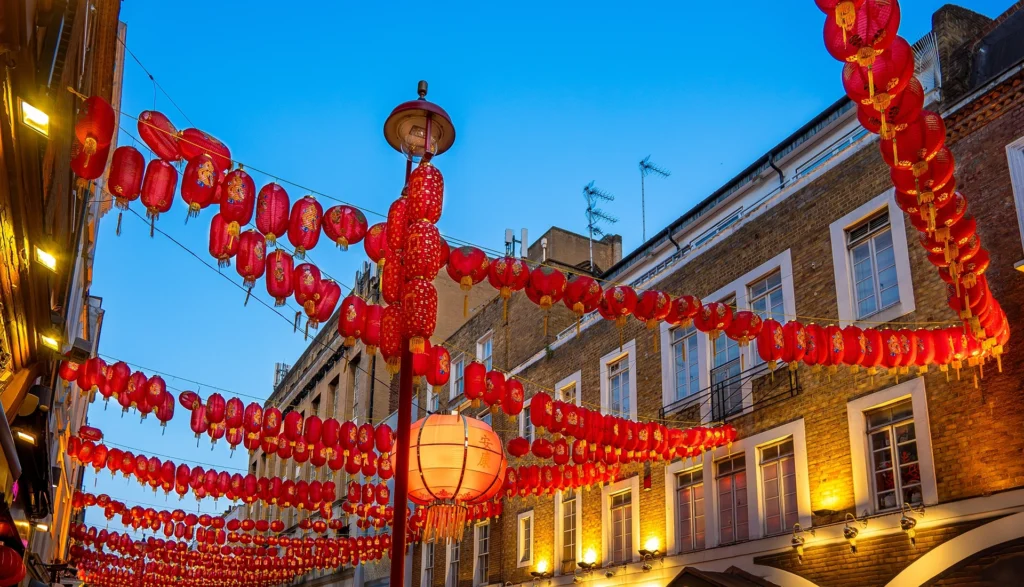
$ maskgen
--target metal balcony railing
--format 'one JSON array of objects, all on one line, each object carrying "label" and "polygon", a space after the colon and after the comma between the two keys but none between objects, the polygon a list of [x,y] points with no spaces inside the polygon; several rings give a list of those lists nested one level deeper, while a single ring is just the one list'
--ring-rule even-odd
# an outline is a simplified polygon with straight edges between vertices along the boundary
[{"label": "metal balcony railing", "polygon": [[710,422],[721,422],[738,415],[765,407],[795,396],[801,392],[798,371],[790,371],[785,364],[778,364],[774,373],[770,373],[767,364],[761,363],[750,368],[728,375],[719,375],[713,384],[695,393],[671,403],[661,408],[660,413],[661,418],[670,418],[698,406],[703,414],[706,406],[710,408]]}]

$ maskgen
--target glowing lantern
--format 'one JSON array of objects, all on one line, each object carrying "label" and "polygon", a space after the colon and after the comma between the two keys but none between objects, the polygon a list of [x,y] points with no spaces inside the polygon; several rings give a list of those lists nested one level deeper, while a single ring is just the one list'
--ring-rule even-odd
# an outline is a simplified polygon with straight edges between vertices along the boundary
[{"label": "glowing lantern", "polygon": [[109,143],[106,147],[99,148],[96,152],[91,154],[86,151],[84,146],[80,141],[75,140],[71,148],[71,158],[70,167],[74,173],[84,180],[90,181],[99,178],[103,173],[106,163],[109,150]]},{"label": "glowing lantern", "polygon": [[115,113],[109,103],[100,96],[91,96],[84,101],[80,107],[75,125],[75,134],[78,141],[84,145],[85,152],[91,155],[110,145],[116,125]]},{"label": "glowing lantern", "polygon": [[402,309],[402,333],[409,341],[409,350],[414,353],[423,353],[425,341],[432,336],[436,326],[438,301],[437,292],[432,283],[422,279],[412,279],[407,281],[403,290]]},{"label": "glowing lantern", "polygon": [[935,362],[936,350],[934,332],[926,329],[919,329],[914,332],[914,342],[916,349],[914,356],[914,361],[918,369],[918,373],[922,373],[927,372],[929,364]]},{"label": "glowing lantern", "polygon": [[169,162],[175,162],[181,158],[178,148],[178,131],[166,116],[157,111],[142,111],[139,116],[137,126],[140,138],[153,152],[159,158]]},{"label": "glowing lantern", "polygon": [[182,199],[188,204],[189,210],[187,217],[197,216],[201,210],[213,203],[214,193],[217,181],[217,170],[210,155],[204,153],[189,160],[182,177],[181,193]]},{"label": "glowing lantern", "polygon": [[158,159],[152,159],[147,166],[142,186],[141,201],[146,210],[146,215],[151,221],[151,237],[153,233],[153,224],[160,214],[165,213],[170,210],[172,204],[178,177],[178,172],[171,164],[166,161]]},{"label": "glowing lantern", "polygon": [[450,540],[462,536],[467,519],[468,507],[484,502],[496,496],[503,486],[506,461],[502,451],[502,442],[489,426],[478,420],[463,416],[434,414],[414,423],[411,429],[409,469],[409,499],[417,504],[427,506],[427,515],[424,532],[426,540]]},{"label": "glowing lantern", "polygon": [[293,292],[293,279],[294,275],[293,262],[292,256],[282,250],[275,250],[267,255],[266,280],[268,294],[275,299],[275,306],[283,306],[288,298]]},{"label": "glowing lantern", "polygon": [[81,365],[69,360],[63,360],[59,367],[59,377],[68,383],[77,381],[80,371]]},{"label": "glowing lantern", "polygon": [[433,224],[437,223],[441,215],[443,200],[444,183],[442,173],[428,161],[422,161],[410,175],[407,185],[408,217],[411,221],[424,220]]},{"label": "glowing lantern", "polygon": [[220,202],[220,213],[228,225],[227,230],[230,235],[237,238],[241,231],[241,227],[249,224],[253,217],[256,201],[254,180],[240,167],[225,176],[223,182],[223,196]]},{"label": "glowing lantern", "polygon": [[460,284],[460,289],[466,293],[464,297],[464,316],[468,316],[468,293],[474,285],[480,282],[488,276],[490,262],[486,254],[478,248],[465,246],[451,251],[448,259],[447,268],[448,275],[455,281]]},{"label": "glowing lantern", "polygon": [[823,329],[824,336],[822,345],[825,351],[826,360],[825,362],[829,367],[830,372],[834,373],[837,369],[837,366],[842,363],[845,356],[845,341],[843,335],[842,329],[835,325],[829,325]]},{"label": "glowing lantern", "polygon": [[289,217],[288,236],[289,242],[294,246],[294,255],[298,258],[304,258],[306,251],[315,247],[319,239],[321,229],[322,207],[312,195],[306,195],[294,204]]},{"label": "glowing lantern", "polygon": [[878,366],[882,365],[884,358],[883,356],[884,348],[883,340],[880,332],[876,329],[872,328],[862,330],[865,343],[864,350],[864,354],[861,365],[865,367],[869,376],[874,376],[877,372]]},{"label": "glowing lantern", "polygon": [[257,230],[264,235],[268,244],[276,244],[276,239],[286,233],[288,229],[290,202],[288,194],[284,188],[275,183],[270,183],[262,187],[257,197],[255,220]]},{"label": "glowing lantern", "polygon": [[365,216],[359,209],[346,205],[340,205],[329,208],[324,214],[322,220],[322,228],[325,234],[343,250],[347,250],[348,246],[359,243],[366,236],[368,224]]}]

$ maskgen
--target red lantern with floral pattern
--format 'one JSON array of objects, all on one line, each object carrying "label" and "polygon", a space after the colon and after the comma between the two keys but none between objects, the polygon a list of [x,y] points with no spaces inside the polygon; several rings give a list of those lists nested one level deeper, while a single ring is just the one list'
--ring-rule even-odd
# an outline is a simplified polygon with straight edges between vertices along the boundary
[{"label": "red lantern with floral pattern", "polygon": [[347,250],[349,245],[356,244],[363,240],[367,232],[368,226],[365,215],[357,208],[347,205],[339,205],[329,208],[324,214],[322,220],[322,228],[325,234],[343,250]]},{"label": "red lantern with floral pattern", "polygon": [[294,255],[298,258],[304,258],[306,251],[314,248],[319,240],[321,229],[321,222],[323,210],[319,202],[311,195],[306,195],[294,204],[289,215],[288,238],[294,249]]},{"label": "red lantern with floral pattern", "polygon": [[387,363],[388,370],[392,375],[398,372],[402,349],[402,305],[397,303],[386,306],[382,313],[380,333],[380,350]]},{"label": "red lantern with floral pattern", "polygon": [[431,282],[441,268],[441,238],[436,226],[424,220],[415,220],[408,226],[406,242],[404,252],[404,270],[407,278],[420,278]]},{"label": "red lantern with floral pattern", "polygon": [[365,311],[366,320],[361,339],[367,349],[367,353],[372,356],[376,352],[376,348],[380,345],[381,337],[381,321],[383,313],[383,306],[372,304],[368,304]]},{"label": "red lantern with floral pattern", "polygon": [[782,360],[783,354],[786,347],[786,342],[782,325],[772,319],[768,319],[763,321],[761,329],[756,338],[756,347],[759,357],[769,365],[769,369],[773,371],[778,361]]},{"label": "red lantern with floral pattern", "polygon": [[356,339],[360,339],[366,326],[366,311],[367,305],[363,299],[355,295],[349,295],[342,302],[341,310],[338,321],[338,332],[344,339],[343,345],[350,347],[355,345]]},{"label": "red lantern with floral pattern", "polygon": [[115,197],[115,206],[120,209],[127,209],[130,202],[136,200],[140,196],[145,169],[145,161],[141,153],[132,146],[123,146],[115,149],[112,157],[105,189]]},{"label": "red lantern with floral pattern", "polygon": [[160,215],[170,210],[172,204],[178,177],[178,171],[169,163],[159,159],[152,159],[147,166],[142,186],[141,201],[146,210],[146,215],[151,221],[151,237],[153,233],[152,224]]},{"label": "red lantern with floral pattern", "polygon": [[313,316],[309,316],[308,327],[316,329],[320,323],[324,323],[328,321],[333,314],[341,295],[341,288],[339,284],[333,280],[329,279],[323,279],[319,285],[319,296],[316,302]]},{"label": "red lantern with floral pattern", "polygon": [[255,220],[257,230],[265,236],[268,245],[276,245],[276,239],[286,233],[288,229],[290,204],[289,197],[285,189],[276,183],[269,183],[262,187],[257,197]]},{"label": "red lantern with floral pattern", "polygon": [[275,306],[281,306],[285,305],[287,298],[294,293],[294,269],[292,256],[282,250],[278,249],[268,254],[266,260],[266,281],[268,294],[275,299]]},{"label": "red lantern with floral pattern", "polygon": [[444,184],[442,173],[428,161],[423,161],[411,173],[407,184],[408,218],[413,221],[422,220],[435,224],[439,221],[442,211]]},{"label": "red lantern with floral pattern", "polygon": [[220,140],[205,132],[195,128],[187,128],[179,133],[178,147],[180,155],[186,160],[190,161],[202,155],[208,155],[215,166],[218,174],[227,169],[232,164],[230,150]]},{"label": "red lantern with floral pattern", "polygon": [[402,322],[402,331],[404,336],[408,338],[410,351],[414,353],[424,352],[424,341],[432,336],[436,326],[438,298],[436,289],[431,282],[421,279],[410,279],[404,285],[402,303],[403,309]]},{"label": "red lantern with floral pattern", "polygon": [[240,242],[237,236],[231,234],[229,226],[222,214],[217,213],[213,216],[210,227],[209,244],[209,252],[218,262],[218,266],[222,268],[230,265],[230,259],[237,254]]},{"label": "red lantern with floral pattern", "polygon": [[386,223],[378,223],[369,228],[364,240],[364,248],[368,257],[378,265],[378,271],[382,270],[384,266],[386,257],[390,250],[387,244]]},{"label": "red lantern with floral pattern", "polygon": [[239,236],[235,264],[236,270],[243,279],[243,285],[251,289],[257,280],[264,276],[266,268],[266,240],[256,230],[246,230]]},{"label": "red lantern with floral pattern", "polygon": [[302,263],[295,267],[293,277],[294,297],[297,303],[302,306],[307,316],[313,316],[315,312],[316,303],[319,299],[321,276],[320,270],[311,263]]},{"label": "red lantern with floral pattern", "polygon": [[447,267],[447,271],[450,278],[459,283],[462,291],[466,292],[464,298],[464,316],[468,316],[468,293],[475,284],[479,283],[488,276],[490,261],[485,253],[480,248],[465,246],[450,251]]},{"label": "red lantern with floral pattern", "polygon": [[431,346],[429,366],[426,376],[427,381],[433,388],[434,393],[440,393],[442,387],[446,385],[450,381],[451,367],[451,360],[449,352],[446,348],[440,345]]},{"label": "red lantern with floral pattern", "polygon": [[522,383],[518,380],[514,378],[509,378],[505,383],[505,396],[502,402],[502,408],[506,415],[515,420],[522,411],[524,406],[525,392]]},{"label": "red lantern with floral pattern", "polygon": [[731,339],[736,341],[740,346],[744,346],[757,337],[761,330],[763,325],[763,321],[759,315],[753,312],[745,310],[742,310],[735,313],[731,322],[725,330],[726,335]]},{"label": "red lantern with floral pattern", "polygon": [[219,202],[221,215],[228,224],[228,232],[236,237],[240,234],[242,226],[249,224],[252,220],[256,203],[255,184],[251,176],[240,167],[225,176],[223,182],[223,196]]},{"label": "red lantern with floral pattern", "polygon": [[188,160],[182,179],[181,192],[182,199],[188,204],[189,209],[187,217],[193,217],[198,216],[199,212],[213,203],[214,193],[217,181],[217,170],[210,155],[203,153]]},{"label": "red lantern with floral pattern", "polygon": [[710,302],[702,305],[700,311],[696,313],[693,319],[694,325],[697,329],[708,334],[712,340],[716,339],[720,333],[728,328],[733,319],[731,307],[724,303],[720,302]]}]

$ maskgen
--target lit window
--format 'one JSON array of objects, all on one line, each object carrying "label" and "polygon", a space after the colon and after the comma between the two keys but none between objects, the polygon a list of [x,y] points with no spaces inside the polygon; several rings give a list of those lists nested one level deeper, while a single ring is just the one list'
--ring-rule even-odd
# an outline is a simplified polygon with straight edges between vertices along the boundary
[{"label": "lit window", "polygon": [[885,211],[847,231],[847,244],[850,256],[856,314],[858,319],[865,318],[894,305],[900,301],[892,232],[890,228],[888,210]]},{"label": "lit window", "polygon": [[451,398],[455,398],[461,396],[464,392],[464,378],[465,358],[460,356],[457,360],[453,361],[452,366],[452,371],[453,375],[452,379]]},{"label": "lit window", "polygon": [[490,525],[486,521],[485,523],[476,525],[475,529],[476,537],[476,560],[474,581],[474,585],[478,586],[487,584],[489,555],[489,543]]},{"label": "lit window", "polygon": [[784,441],[760,449],[760,463],[766,536],[789,531],[798,520],[794,450],[792,437]]},{"label": "lit window", "polygon": [[477,342],[477,360],[484,364],[487,371],[492,370],[493,338],[493,334],[487,334]]},{"label": "lit window", "polygon": [[578,392],[576,382],[573,381],[559,389],[559,400],[569,404],[577,405],[578,398],[577,396]]},{"label": "lit window", "polygon": [[719,503],[720,544],[726,544],[748,539],[748,515],[746,485],[745,456],[741,454],[717,462],[717,475],[716,479]]},{"label": "lit window", "polygon": [[675,399],[679,400],[691,395],[696,394],[699,390],[699,377],[696,329],[692,325],[684,328],[680,327],[671,329],[671,344],[673,360]]},{"label": "lit window", "polygon": [[676,506],[677,518],[677,543],[681,552],[688,552],[705,548],[705,535],[703,472],[701,468],[677,474]]},{"label": "lit window", "polygon": [[[727,337],[723,331],[714,342],[713,367],[711,371],[712,399],[712,420],[721,420],[742,410],[742,389],[740,355],[738,342]],[[734,298],[729,298],[723,302],[735,311],[736,303]]]},{"label": "lit window", "polygon": [[533,521],[534,515],[533,510],[519,514],[518,518],[517,553],[518,567],[527,567],[533,564]]},{"label": "lit window", "polygon": [[610,510],[612,550],[611,555],[613,564],[621,564],[631,561],[633,556],[632,513],[632,493],[630,489],[610,496]]},{"label": "lit window", "polygon": [[620,415],[624,417],[629,417],[631,413],[630,396],[629,367],[629,358],[628,355],[611,363],[608,366],[610,410],[612,413]]},{"label": "lit window", "polygon": [[866,413],[869,445],[871,454],[873,501],[877,511],[899,509],[903,504],[920,505],[923,500],[917,441],[911,400],[907,400]]}]

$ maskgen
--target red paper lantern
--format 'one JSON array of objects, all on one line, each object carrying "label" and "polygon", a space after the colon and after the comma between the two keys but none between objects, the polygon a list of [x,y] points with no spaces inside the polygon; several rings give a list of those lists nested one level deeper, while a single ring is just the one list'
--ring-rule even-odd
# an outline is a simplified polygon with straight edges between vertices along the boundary
[{"label": "red paper lantern", "polygon": [[322,207],[312,195],[306,195],[295,203],[292,207],[289,219],[288,238],[294,249],[294,256],[298,258],[304,258],[305,252],[315,247],[319,239],[323,212]]},{"label": "red paper lantern", "polygon": [[451,361],[449,351],[443,346],[437,345],[430,348],[430,356],[429,367],[426,373],[426,377],[427,381],[433,388],[434,393],[440,393],[441,388],[449,382],[451,371]]},{"label": "red paper lantern", "polygon": [[436,225],[441,215],[443,200],[444,183],[442,175],[429,161],[423,161],[412,172],[407,183],[407,214],[410,221],[422,220]]},{"label": "red paper lantern", "polygon": [[393,375],[398,372],[402,349],[402,304],[392,304],[383,309],[380,330],[380,350],[387,363],[388,371]]},{"label": "red paper lantern", "polygon": [[803,359],[804,363],[810,366],[818,366],[825,365],[827,360],[827,342],[825,332],[823,328],[817,324],[811,323],[804,327],[805,333],[806,349],[805,354]]},{"label": "red paper lantern", "polygon": [[285,189],[276,183],[269,183],[262,187],[257,197],[255,220],[257,230],[264,235],[268,244],[276,244],[276,239],[285,234],[288,229],[290,204],[288,195]]},{"label": "red paper lantern", "polygon": [[206,417],[211,424],[218,424],[225,421],[226,402],[221,394],[215,392],[207,398],[206,407]]},{"label": "red paper lantern", "polygon": [[267,255],[266,281],[268,294],[274,298],[276,306],[283,306],[288,298],[293,292],[293,280],[294,276],[293,261],[292,256],[282,250],[275,250]]},{"label": "red paper lantern", "polygon": [[159,158],[169,162],[179,161],[181,157],[178,147],[178,131],[166,116],[157,111],[142,111],[139,116],[137,123],[137,128],[141,139],[153,152]]},{"label": "red paper lantern", "polygon": [[341,288],[338,283],[330,279],[325,279],[320,282],[319,289],[319,298],[315,305],[315,311],[313,316],[309,318],[308,326],[315,329],[321,323],[327,322],[333,314],[341,295]]},{"label": "red paper lantern", "polygon": [[348,347],[354,346],[357,339],[361,338],[366,325],[366,313],[367,305],[363,299],[355,295],[349,295],[342,302],[341,310],[338,321],[338,332],[344,339],[343,344]]},{"label": "red paper lantern", "polygon": [[152,407],[158,406],[164,394],[167,393],[166,388],[166,384],[162,377],[158,375],[154,375],[147,380],[144,389],[144,397],[146,402]]},{"label": "red paper lantern", "polygon": [[403,290],[402,312],[402,334],[409,339],[409,348],[414,353],[423,353],[425,341],[432,336],[436,326],[438,301],[437,292],[432,283],[422,279],[412,279],[407,281]]},{"label": "red paper lantern", "polygon": [[790,320],[782,328],[785,345],[782,355],[782,360],[788,364],[791,371],[796,371],[800,362],[802,361],[807,351],[807,336],[806,331],[803,325],[795,320]]},{"label": "red paper lantern", "polygon": [[105,168],[109,152],[109,145],[99,148],[96,152],[91,154],[86,151],[84,145],[76,139],[73,143],[71,149],[71,159],[70,166],[73,172],[81,178],[89,181],[94,180],[102,176]]},{"label": "red paper lantern", "polygon": [[827,19],[824,28],[824,39],[827,51],[836,59],[843,62],[854,62],[866,67],[873,65],[875,57],[887,49],[895,40],[900,21],[899,3],[894,0],[867,0],[856,10],[852,25],[848,27],[845,21],[841,23],[836,19]]},{"label": "red paper lantern", "polygon": [[891,98],[887,106],[880,111],[873,105],[859,104],[857,112],[859,122],[865,129],[886,139],[891,139],[899,132],[905,129],[909,123],[918,118],[924,103],[924,90],[917,78],[912,77],[903,91]]},{"label": "red paper lantern", "polygon": [[189,161],[204,154],[209,156],[220,174],[232,164],[230,150],[220,140],[196,128],[188,128],[179,133],[178,147],[181,157]]},{"label": "red paper lantern", "polygon": [[172,204],[178,177],[178,172],[171,164],[166,161],[158,159],[152,159],[147,166],[142,186],[141,201],[147,212],[147,217],[151,219],[151,237],[153,232],[152,222],[158,219],[159,215],[170,210]]},{"label": "red paper lantern", "polygon": [[645,290],[639,297],[634,312],[633,312],[637,319],[646,324],[648,328],[652,330],[656,328],[660,322],[666,318],[671,308],[671,298],[663,292],[654,290]]},{"label": "red paper lantern", "polygon": [[77,381],[80,371],[81,365],[78,364],[69,360],[65,360],[60,363],[59,370],[59,377],[68,383]]},{"label": "red paper lantern", "polygon": [[513,457],[520,458],[526,455],[530,452],[530,443],[526,438],[518,437],[510,440],[507,445],[508,451]]},{"label": "red paper lantern", "polygon": [[596,280],[588,276],[582,275],[573,275],[567,282],[562,302],[577,316],[577,328],[579,328],[579,322],[582,316],[595,310],[600,306],[603,295],[603,290]]},{"label": "red paper lantern", "polygon": [[786,344],[783,327],[776,321],[772,319],[768,319],[763,322],[762,327],[757,336],[756,347],[759,357],[768,364],[770,370],[774,370],[776,363],[782,359]]},{"label": "red paper lantern", "polygon": [[181,196],[189,207],[188,217],[197,216],[201,210],[213,203],[214,192],[218,178],[218,171],[213,162],[213,157],[205,152],[193,158],[189,159],[183,174],[181,189]]},{"label": "red paper lantern", "polygon": [[838,27],[843,31],[852,32],[857,19],[857,10],[864,4],[865,0],[815,0],[817,7],[827,15],[831,16]]},{"label": "red paper lantern", "polygon": [[693,319],[702,308],[702,304],[700,300],[694,296],[688,295],[683,295],[673,300],[668,314],[665,319],[671,325],[685,328],[691,324]]},{"label": "red paper lantern", "polygon": [[484,403],[492,408],[495,413],[500,407],[502,401],[505,395],[505,377],[503,373],[495,370],[490,370],[485,377],[485,389],[483,397]]},{"label": "red paper lantern", "polygon": [[436,276],[441,267],[441,237],[435,225],[423,220],[413,221],[408,227],[404,259],[404,273],[407,278],[420,278],[430,281]]},{"label": "red paper lantern", "polygon": [[464,394],[467,400],[473,401],[474,406],[478,405],[479,401],[483,396],[486,390],[486,375],[487,371],[483,363],[473,361],[464,368]]},{"label": "red paper lantern", "polygon": [[145,161],[141,153],[132,146],[123,146],[116,149],[113,154],[106,184],[107,191],[115,197],[115,205],[121,209],[127,209],[130,202],[135,200],[140,196],[145,169]]},{"label": "red paper lantern", "polygon": [[75,135],[77,139],[84,147],[85,152],[92,155],[109,146],[111,142],[116,125],[116,118],[113,109],[108,102],[99,96],[92,96],[84,100],[79,109],[75,125]]},{"label": "red paper lantern", "polygon": [[230,265],[230,259],[236,255],[238,251],[240,242],[237,235],[232,235],[229,226],[221,214],[218,213],[213,216],[210,227],[209,246],[209,252],[214,258],[218,260],[218,266],[222,268]]},{"label": "red paper lantern", "polygon": [[530,421],[539,432],[543,433],[544,429],[550,425],[552,414],[553,416],[553,404],[551,398],[548,394],[542,392],[534,395],[530,402]]},{"label": "red paper lantern", "polygon": [[750,341],[755,339],[760,332],[763,325],[762,320],[759,315],[750,311],[742,310],[735,313],[731,322],[725,330],[726,335],[731,339],[736,341],[740,346],[744,346]]},{"label": "red paper lantern", "polygon": [[225,176],[223,182],[223,196],[220,201],[220,214],[228,224],[228,233],[236,237],[241,233],[241,227],[250,223],[253,217],[256,201],[254,180],[240,167]]},{"label": "red paper lantern", "polygon": [[929,162],[945,144],[946,128],[940,115],[925,110],[914,120],[908,123],[904,129],[895,133],[895,136],[890,139],[883,138],[880,142],[880,148],[883,159],[892,168],[908,169],[919,175],[925,174]]},{"label": "red paper lantern", "polygon": [[407,198],[401,197],[392,203],[389,209],[386,221],[386,238],[389,249],[393,252],[400,252],[405,248],[409,218],[407,212]]},{"label": "red paper lantern", "polygon": [[447,271],[450,278],[459,283],[462,291],[467,292],[464,297],[464,316],[468,316],[468,293],[474,285],[478,283],[488,276],[490,262],[486,254],[481,250],[475,247],[466,246],[451,250],[447,265]]},{"label": "red paper lantern", "polygon": [[710,302],[702,305],[700,311],[695,314],[693,319],[694,325],[699,331],[707,333],[712,340],[717,339],[720,333],[729,327],[733,319],[731,307],[721,302]]},{"label": "red paper lantern", "polygon": [[515,257],[506,256],[496,259],[488,265],[488,280],[491,286],[499,290],[499,294],[503,300],[508,300],[514,291],[519,291],[526,287],[530,279],[530,271],[525,261]]},{"label": "red paper lantern", "polygon": [[378,265],[378,271],[382,270],[384,266],[386,258],[390,250],[387,244],[386,223],[379,223],[370,227],[364,240],[364,248],[368,257]]},{"label": "red paper lantern", "polygon": [[246,230],[239,236],[235,264],[237,273],[243,278],[243,285],[250,289],[254,286],[256,281],[262,277],[266,270],[266,245],[264,237],[254,230]]},{"label": "red paper lantern", "polygon": [[[197,439],[199,439],[200,435],[209,430],[209,422],[206,417],[206,409],[204,405],[200,404],[192,410],[190,421],[190,427],[195,434]],[[192,471],[196,471],[195,467]]]},{"label": "red paper lantern", "polygon": [[864,355],[861,365],[867,368],[868,374],[874,376],[877,372],[877,368],[883,364],[885,348],[881,332],[873,328],[863,329],[864,342],[865,340]]},{"label": "red paper lantern", "polygon": [[381,322],[383,314],[383,307],[373,304],[368,304],[365,311],[365,326],[363,330],[361,339],[367,349],[368,354],[373,355],[380,344],[381,336]]},{"label": "red paper lantern", "polygon": [[850,99],[857,103],[873,107],[881,111],[887,108],[892,99],[906,88],[914,73],[914,57],[912,47],[902,38],[897,36],[888,49],[881,54],[875,56],[873,64],[869,66],[863,66],[858,63],[847,62],[843,68],[842,79],[844,88]]},{"label": "red paper lantern", "polygon": [[510,378],[505,383],[505,397],[502,402],[502,408],[506,415],[510,417],[514,420],[523,411],[525,395],[523,384],[514,378]]},{"label": "red paper lantern", "polygon": [[343,250],[347,250],[349,245],[356,244],[363,240],[367,232],[368,225],[365,215],[357,208],[347,205],[338,205],[328,209],[322,217],[322,228],[325,234]]}]

